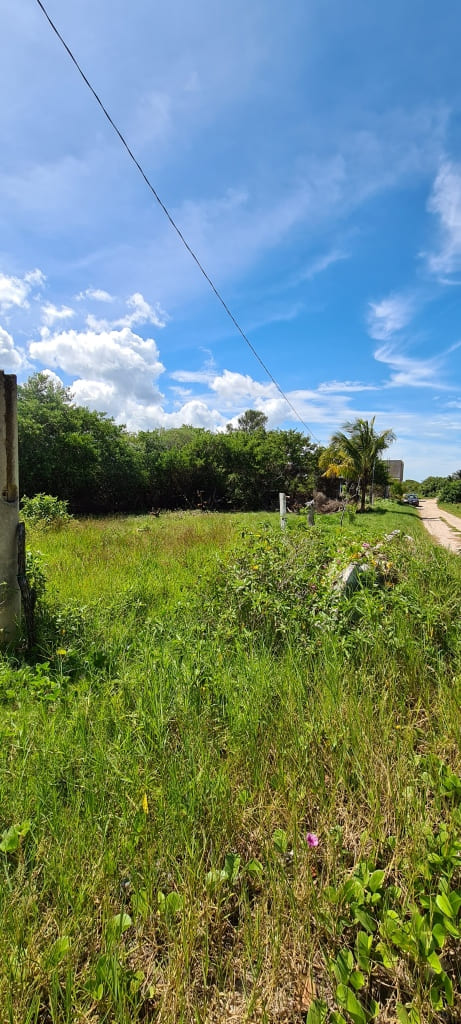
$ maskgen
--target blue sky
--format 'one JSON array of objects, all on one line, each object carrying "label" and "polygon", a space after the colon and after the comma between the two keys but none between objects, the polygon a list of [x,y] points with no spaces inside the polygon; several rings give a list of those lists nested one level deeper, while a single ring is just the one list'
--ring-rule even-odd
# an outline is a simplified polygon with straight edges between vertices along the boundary
[{"label": "blue sky", "polygon": [[[404,459],[407,477],[446,474],[461,467],[461,80],[459,73],[460,4],[456,3],[319,0],[234,0],[233,4],[163,0],[81,0],[71,5],[49,0],[47,8],[179,225],[263,359],[317,439],[323,442],[347,420],[375,415],[378,428],[393,428],[398,438],[389,455]],[[50,371],[71,387],[76,401],[109,413],[133,430],[188,423],[220,430],[249,406],[265,410],[271,427],[300,426],[228,319],[147,189],[33,0],[3,4],[0,44],[0,135],[0,367],[23,380],[38,369]]]}]

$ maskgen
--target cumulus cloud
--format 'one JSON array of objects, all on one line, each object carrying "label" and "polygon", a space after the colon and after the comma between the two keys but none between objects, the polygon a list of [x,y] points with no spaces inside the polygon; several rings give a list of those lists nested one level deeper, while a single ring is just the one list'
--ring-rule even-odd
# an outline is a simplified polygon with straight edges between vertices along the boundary
[{"label": "cumulus cloud", "polygon": [[88,287],[86,290],[79,292],[75,297],[77,301],[82,301],[88,298],[100,302],[109,303],[114,301],[114,297],[108,292],[102,289]]},{"label": "cumulus cloud", "polygon": [[55,385],[62,387],[63,385],[63,381],[60,376],[50,369],[49,368],[45,368],[39,372],[41,372],[44,375]]},{"label": "cumulus cloud", "polygon": [[28,271],[24,276],[24,280],[32,287],[34,286],[41,287],[46,283],[46,277],[40,269],[36,268],[32,271]]},{"label": "cumulus cloud", "polygon": [[377,303],[370,302],[367,320],[368,331],[371,337],[377,340],[386,341],[394,334],[406,327],[411,320],[415,312],[415,300],[414,296],[402,294],[393,294]]},{"label": "cumulus cloud", "polygon": [[102,332],[69,330],[51,335],[47,332],[42,332],[42,341],[30,343],[30,353],[32,357],[61,367],[67,374],[94,374],[98,376],[111,378],[116,374],[134,372],[148,373],[155,377],[163,372],[164,366],[159,362],[157,345],[152,338],[144,339],[127,328]]},{"label": "cumulus cloud", "polygon": [[217,409],[211,407],[204,401],[197,399],[191,399],[182,406],[177,412],[169,413],[162,412],[161,425],[170,426],[192,425],[211,430],[216,430],[223,427],[227,421]]},{"label": "cumulus cloud", "polygon": [[42,307],[42,318],[44,323],[50,328],[54,323],[71,318],[75,315],[74,310],[68,306],[62,306],[60,309],[51,303],[48,303]]},{"label": "cumulus cloud", "polygon": [[112,408],[113,403],[117,396],[117,390],[114,384],[108,381],[87,379],[76,379],[72,385],[71,390],[76,404],[90,407],[99,411],[105,411]]},{"label": "cumulus cloud", "polygon": [[440,240],[438,250],[428,255],[428,268],[435,274],[440,275],[449,274],[461,268],[461,165],[446,161],[439,169],[428,203],[428,210],[438,217]]},{"label": "cumulus cloud", "polygon": [[24,352],[16,347],[13,338],[4,328],[0,327],[0,366],[4,371],[15,373],[28,366],[27,358]]},{"label": "cumulus cloud", "polygon": [[258,403],[259,401],[278,397],[278,391],[273,383],[262,383],[255,380],[250,376],[226,370],[221,375],[217,375],[210,382],[210,387],[218,396],[221,404],[226,408],[231,408],[244,402]]},{"label": "cumulus cloud", "polygon": [[27,308],[29,304],[28,297],[35,287],[41,287],[44,283],[46,279],[40,270],[36,269],[27,273],[22,277],[10,276],[0,272],[0,311],[5,311],[13,307],[20,308]]},{"label": "cumulus cloud", "polygon": [[75,379],[71,387],[77,401],[95,409],[107,411],[118,419],[128,421],[127,408],[134,419],[138,407],[136,422],[143,418],[146,407],[153,403],[160,403],[162,398],[156,387],[156,381],[164,370],[156,343],[152,338],[144,339],[126,327],[119,330],[114,329],[98,331],[89,329],[85,331],[68,330],[52,334],[48,328],[42,328],[40,341],[31,342],[29,348],[32,359],[60,369]]},{"label": "cumulus cloud", "polygon": [[153,325],[161,328],[165,326],[167,316],[158,303],[153,307],[147,302],[141,293],[136,292],[127,299],[127,306],[132,311],[116,322],[116,326],[127,327],[139,326],[145,324]]},{"label": "cumulus cloud", "polygon": [[97,317],[92,314],[88,314],[85,321],[88,328],[91,330],[96,332],[101,331],[110,331],[114,325],[110,321],[106,319]]},{"label": "cumulus cloud", "polygon": [[[170,412],[166,399],[158,389],[158,379],[164,370],[155,340],[151,338],[144,339],[127,327],[120,328],[51,331],[47,326],[42,326],[39,339],[29,344],[29,354],[37,363],[52,368],[48,371],[59,381],[58,373],[62,372],[72,379],[71,389],[75,402],[109,414],[132,430],[189,424],[219,431],[250,406],[261,409],[268,417],[270,426],[275,427],[296,417],[272,383],[255,380],[251,376],[227,370],[219,374],[211,361],[202,371],[175,371],[171,376],[178,381],[179,387],[171,389],[175,397],[176,407]],[[344,409],[344,397],[322,395],[318,392],[303,390],[293,395],[293,400],[300,409],[301,415],[308,416],[315,422],[326,422],[333,407]],[[188,388],[180,388],[183,383],[205,386],[202,393],[193,396]]]},{"label": "cumulus cloud", "polygon": [[[116,319],[99,318],[90,312],[86,317],[86,324],[92,331],[109,331],[115,328],[127,328],[131,329],[136,326],[148,325],[163,328],[169,318],[158,302],[153,307],[140,292],[135,292],[126,301],[127,313],[123,316]],[[90,288],[78,294],[77,299],[81,301],[86,298],[91,298],[103,302],[112,302],[116,300],[110,294],[101,290]]]}]

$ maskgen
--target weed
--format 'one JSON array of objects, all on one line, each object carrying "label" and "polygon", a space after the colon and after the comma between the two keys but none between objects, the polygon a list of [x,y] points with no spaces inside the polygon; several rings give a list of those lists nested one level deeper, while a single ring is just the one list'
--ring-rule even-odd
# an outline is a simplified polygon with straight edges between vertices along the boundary
[{"label": "weed", "polygon": [[[174,516],[75,521],[59,532],[31,524],[28,539],[46,563],[47,586],[41,605],[38,648],[26,659],[6,654],[0,660],[0,869],[4,883],[0,890],[0,1021],[10,1024],[107,1020],[115,1024],[274,1021],[340,1024],[386,1018],[408,1024],[456,1024],[460,997],[460,729],[461,672],[459,616],[461,577],[458,559],[426,542],[413,512],[386,505],[386,511],[343,521],[333,515],[280,536],[276,516]],[[362,567],[356,589],[342,594],[339,583],[345,566]],[[384,541],[395,528],[403,534]]]},{"label": "weed", "polygon": [[43,527],[60,527],[66,525],[72,518],[68,511],[68,502],[43,493],[40,493],[31,498],[24,496],[21,500],[21,514],[27,523],[32,523],[39,524]]}]

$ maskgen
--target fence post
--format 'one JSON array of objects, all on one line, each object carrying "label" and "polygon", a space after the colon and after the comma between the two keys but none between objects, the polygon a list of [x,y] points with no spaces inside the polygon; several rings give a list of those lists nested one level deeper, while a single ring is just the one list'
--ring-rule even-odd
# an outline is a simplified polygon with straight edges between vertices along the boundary
[{"label": "fence post", "polygon": [[280,526],[283,531],[286,527],[286,494],[283,492],[279,492],[280,521]]},{"label": "fence post", "polygon": [[0,645],[8,645],[17,639],[19,630],[21,610],[21,596],[17,578],[18,568],[18,557],[17,534],[19,515],[18,439],[17,416],[17,376],[0,371]]}]

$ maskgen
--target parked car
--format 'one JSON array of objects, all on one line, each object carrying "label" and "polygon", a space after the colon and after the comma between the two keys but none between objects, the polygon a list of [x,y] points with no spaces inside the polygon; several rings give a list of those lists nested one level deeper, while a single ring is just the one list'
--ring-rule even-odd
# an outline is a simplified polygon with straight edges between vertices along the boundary
[{"label": "parked car", "polygon": [[417,495],[413,493],[411,493],[406,495],[404,499],[405,503],[406,503],[412,506],[417,507],[419,506],[419,499]]}]

